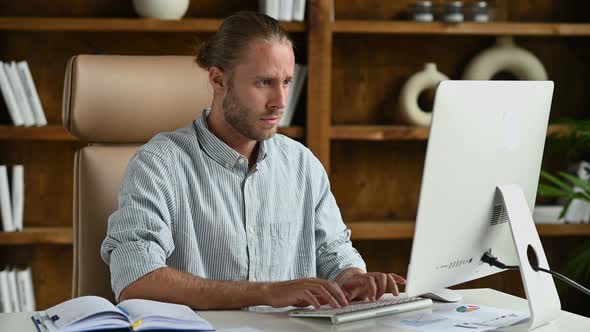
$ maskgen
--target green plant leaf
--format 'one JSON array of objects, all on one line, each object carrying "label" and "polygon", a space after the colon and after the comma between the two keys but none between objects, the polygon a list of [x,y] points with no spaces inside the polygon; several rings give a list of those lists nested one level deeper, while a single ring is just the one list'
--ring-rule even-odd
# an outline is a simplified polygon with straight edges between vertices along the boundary
[{"label": "green plant leaf", "polygon": [[539,184],[538,189],[538,193],[543,196],[550,197],[570,197],[574,195],[575,194],[572,190],[566,191],[549,185],[543,184]]},{"label": "green plant leaf", "polygon": [[550,182],[559,187],[567,191],[571,191],[572,189],[570,185],[566,183],[554,176],[548,172],[544,171],[541,171],[541,176],[546,179]]},{"label": "green plant leaf", "polygon": [[587,181],[583,180],[576,176],[574,176],[565,172],[559,172],[560,175],[564,178],[568,180],[574,185],[578,187],[583,190],[583,194],[585,194],[586,200],[590,201],[590,195],[588,194],[590,191],[590,185]]}]

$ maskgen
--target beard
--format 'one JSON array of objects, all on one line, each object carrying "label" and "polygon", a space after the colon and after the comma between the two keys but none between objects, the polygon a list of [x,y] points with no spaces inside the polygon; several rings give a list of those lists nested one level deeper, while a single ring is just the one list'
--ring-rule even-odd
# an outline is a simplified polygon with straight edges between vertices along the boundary
[{"label": "beard", "polygon": [[[243,136],[249,139],[257,141],[262,141],[271,138],[277,131],[277,126],[273,126],[270,128],[258,129],[257,125],[260,115],[254,110],[243,105],[233,91],[232,87],[233,83],[229,81],[227,93],[222,103],[225,120]],[[273,116],[277,114],[272,112],[265,116]]]}]

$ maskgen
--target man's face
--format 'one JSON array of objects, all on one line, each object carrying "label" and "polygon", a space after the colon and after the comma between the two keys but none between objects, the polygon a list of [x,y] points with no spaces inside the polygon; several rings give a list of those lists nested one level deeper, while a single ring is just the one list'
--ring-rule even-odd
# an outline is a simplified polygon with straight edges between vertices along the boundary
[{"label": "man's face", "polygon": [[249,139],[259,141],[270,138],[276,133],[280,119],[286,106],[287,98],[294,70],[294,56],[291,44],[278,42],[254,41],[249,44],[241,53],[232,72],[228,85],[225,97],[222,104],[225,120],[237,130],[240,134]]}]

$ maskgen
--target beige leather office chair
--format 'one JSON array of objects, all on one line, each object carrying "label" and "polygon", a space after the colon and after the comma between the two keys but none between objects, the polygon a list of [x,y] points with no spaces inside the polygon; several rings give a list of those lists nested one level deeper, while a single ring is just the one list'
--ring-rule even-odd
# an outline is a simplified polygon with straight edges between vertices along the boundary
[{"label": "beige leather office chair", "polygon": [[63,124],[69,132],[87,144],[75,154],[74,179],[73,235],[74,241],[73,284],[72,296],[98,295],[113,301],[114,295],[111,289],[109,268],[100,258],[100,247],[106,233],[108,216],[117,208],[117,194],[128,162],[138,147],[159,132],[172,130],[186,125],[199,116],[203,108],[209,106],[212,99],[212,89],[208,83],[207,72],[199,68],[190,56],[125,56],[103,55],[78,55],[69,60],[66,72],[63,100]]}]

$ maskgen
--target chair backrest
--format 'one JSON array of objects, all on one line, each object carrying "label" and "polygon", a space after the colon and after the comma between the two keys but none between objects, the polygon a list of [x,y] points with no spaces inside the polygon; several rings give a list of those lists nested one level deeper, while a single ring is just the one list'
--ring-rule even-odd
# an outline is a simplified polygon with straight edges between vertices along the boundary
[{"label": "chair backrest", "polygon": [[87,144],[76,152],[74,170],[74,205],[73,209],[74,251],[72,296],[97,295],[113,301],[114,297],[110,284],[109,268],[100,258],[100,246],[106,234],[108,217],[117,209],[117,194],[127,165],[137,148],[159,132],[173,130],[188,124],[199,116],[202,110],[210,105],[213,93],[208,81],[207,71],[200,69],[190,56],[127,56],[105,55],[78,55],[70,59],[67,67],[64,86],[62,118],[65,128],[72,134]]}]

